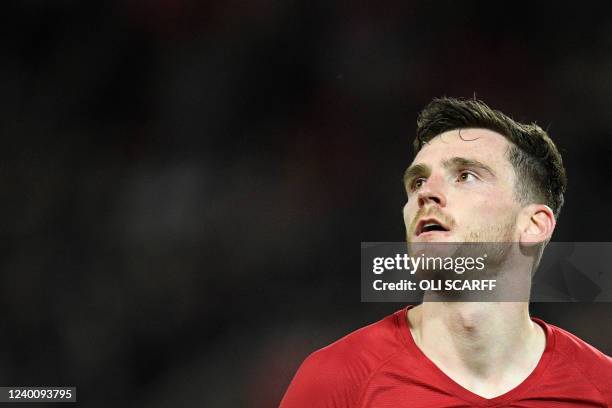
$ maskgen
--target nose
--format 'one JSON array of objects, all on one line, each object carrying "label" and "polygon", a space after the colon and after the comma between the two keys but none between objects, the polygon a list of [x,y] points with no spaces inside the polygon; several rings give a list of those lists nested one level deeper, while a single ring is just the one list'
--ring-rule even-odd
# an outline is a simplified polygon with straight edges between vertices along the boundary
[{"label": "nose", "polygon": [[431,205],[435,204],[441,207],[446,207],[446,197],[443,190],[444,184],[444,180],[440,177],[438,177],[431,175],[418,191],[418,201],[419,209],[427,205]]}]

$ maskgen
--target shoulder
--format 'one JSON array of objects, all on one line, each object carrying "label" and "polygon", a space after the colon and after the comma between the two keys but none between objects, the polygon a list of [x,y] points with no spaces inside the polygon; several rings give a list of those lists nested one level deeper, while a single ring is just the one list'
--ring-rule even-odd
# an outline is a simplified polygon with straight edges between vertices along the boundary
[{"label": "shoulder", "polygon": [[568,363],[573,365],[583,376],[596,387],[608,401],[612,402],[612,358],[573,334],[563,329],[553,325],[547,324],[554,336],[555,340],[555,349]]},{"label": "shoulder", "polygon": [[399,331],[401,313],[397,312],[377,322],[355,331],[327,346],[314,352],[305,359],[291,383],[281,403],[281,408],[307,407],[351,407],[357,404],[362,390],[373,372],[401,350],[401,339]]},{"label": "shoulder", "polygon": [[575,335],[559,327],[549,324],[547,324],[550,329],[553,333],[555,338],[555,349],[560,353],[572,360],[581,367],[594,368],[601,368],[605,369],[612,374],[612,358],[608,356],[593,346],[589,344]]}]

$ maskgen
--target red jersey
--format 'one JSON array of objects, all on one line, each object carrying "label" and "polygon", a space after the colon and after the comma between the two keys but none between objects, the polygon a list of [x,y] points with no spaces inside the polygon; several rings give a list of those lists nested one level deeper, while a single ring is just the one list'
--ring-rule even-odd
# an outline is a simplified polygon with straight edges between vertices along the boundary
[{"label": "red jersey", "polygon": [[366,408],[498,407],[528,408],[536,407],[612,407],[612,359],[568,332],[535,318],[531,319],[542,326],[546,334],[546,347],[535,370],[519,385],[503,395],[490,399],[484,398],[467,390],[445,374],[416,346],[409,329],[405,308],[378,322],[356,331],[328,346],[311,354],[300,367],[280,404],[281,408]]}]

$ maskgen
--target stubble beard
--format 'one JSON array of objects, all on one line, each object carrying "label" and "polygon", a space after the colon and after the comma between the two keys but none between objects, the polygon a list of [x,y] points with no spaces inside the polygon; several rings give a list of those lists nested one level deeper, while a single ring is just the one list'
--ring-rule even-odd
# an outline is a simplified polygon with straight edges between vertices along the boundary
[{"label": "stubble beard", "polygon": [[[493,279],[498,277],[504,266],[512,255],[516,244],[513,235],[518,216],[517,212],[510,213],[496,225],[490,225],[474,230],[470,230],[465,233],[463,241],[457,240],[452,243],[439,243],[433,242],[424,245],[431,246],[426,252],[431,252],[435,256],[444,253],[452,258],[467,257],[475,258],[482,257],[486,258],[484,270],[477,271],[479,279]],[[474,279],[474,273],[468,273],[458,274],[453,271],[443,270],[421,270],[420,272],[432,279]],[[407,234],[406,239],[410,254],[410,249],[413,244]],[[456,244],[456,249],[449,251]],[[411,252],[411,256],[417,255]],[[423,244],[418,242],[417,246]]]}]

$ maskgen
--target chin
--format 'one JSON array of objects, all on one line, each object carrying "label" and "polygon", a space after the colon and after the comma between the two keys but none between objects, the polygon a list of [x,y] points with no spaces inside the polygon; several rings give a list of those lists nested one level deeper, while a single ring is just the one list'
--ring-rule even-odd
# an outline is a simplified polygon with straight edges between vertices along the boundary
[{"label": "chin", "polygon": [[423,254],[429,257],[445,257],[450,256],[457,250],[456,245],[450,245],[457,242],[456,236],[449,232],[430,232],[421,234],[418,236],[413,236],[408,243],[411,252],[414,256],[418,254]]}]

